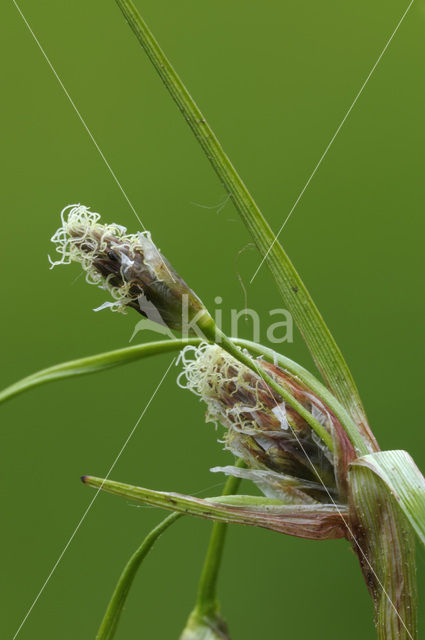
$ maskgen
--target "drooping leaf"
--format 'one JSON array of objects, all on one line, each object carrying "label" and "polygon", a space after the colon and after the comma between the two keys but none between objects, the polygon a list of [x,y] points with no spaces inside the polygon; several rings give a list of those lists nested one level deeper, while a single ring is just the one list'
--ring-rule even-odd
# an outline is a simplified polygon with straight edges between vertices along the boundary
[{"label": "drooping leaf", "polygon": [[196,338],[184,340],[164,340],[156,342],[152,342],[98,354],[58,364],[35,373],[13,384],[0,392],[0,403],[5,401],[24,391],[36,386],[49,382],[65,378],[93,373],[155,355],[172,351],[178,351],[188,344],[199,344],[200,340]]}]

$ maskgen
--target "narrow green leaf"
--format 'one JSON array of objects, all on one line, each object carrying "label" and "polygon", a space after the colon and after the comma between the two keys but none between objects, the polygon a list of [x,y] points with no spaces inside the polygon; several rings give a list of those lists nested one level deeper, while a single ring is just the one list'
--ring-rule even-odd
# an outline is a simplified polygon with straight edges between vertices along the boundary
[{"label": "narrow green leaf", "polygon": [[191,496],[168,492],[162,492],[90,476],[83,476],[82,481],[87,485],[145,504],[208,519],[219,522],[257,526],[287,534],[309,539],[331,539],[345,537],[345,521],[348,517],[348,510],[345,506],[325,505],[287,505],[278,500],[255,496],[232,495],[201,499]]},{"label": "narrow green leaf", "polygon": [[65,378],[93,373],[155,355],[172,351],[178,351],[188,344],[196,345],[200,343],[200,339],[190,339],[184,340],[176,339],[152,342],[116,350],[58,364],[35,373],[17,382],[0,392],[0,403],[5,401],[26,390],[42,384]]},{"label": "narrow green leaf", "polygon": [[368,468],[383,481],[408,520],[423,545],[425,545],[425,479],[410,455],[405,450],[392,450],[379,452],[367,455],[357,460],[352,464],[352,468],[359,467]]},{"label": "narrow green leaf", "polygon": [[376,449],[376,443],[367,423],[367,419],[357,389],[350,371],[335,341],[299,275],[274,234],[237,171],[224,151],[217,138],[185,86],[131,0],[116,0],[131,28],[144,49],[164,84],[179,108],[232,200],[237,210],[252,236],[260,253],[265,259],[275,279],[286,306],[292,314],[317,366],[330,389],[350,414],[368,441],[372,450]]},{"label": "narrow green leaf", "polygon": [[173,513],[164,519],[161,523],[151,530],[135,553],[131,556],[122,573],[114,590],[103,619],[96,636],[96,640],[112,640],[115,634],[129,591],[140,566],[152,548],[155,543],[165,530],[173,524],[183,514],[179,513]]}]

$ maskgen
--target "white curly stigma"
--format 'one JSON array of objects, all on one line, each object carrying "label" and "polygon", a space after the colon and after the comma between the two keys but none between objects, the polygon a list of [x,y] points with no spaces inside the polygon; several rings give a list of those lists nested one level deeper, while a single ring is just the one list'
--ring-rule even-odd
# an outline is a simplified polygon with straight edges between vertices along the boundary
[{"label": "white curly stigma", "polygon": [[[109,247],[119,254],[121,261],[121,274],[124,282],[127,270],[133,265],[133,261],[127,256],[137,249],[150,253],[155,247],[148,231],[128,235],[126,227],[116,224],[99,224],[100,214],[81,204],[73,204],[65,207],[61,212],[62,225],[50,239],[56,245],[55,251],[60,255],[60,259],[55,261],[49,257],[51,268],[57,265],[79,262],[86,273],[86,281],[109,291],[114,299],[114,302],[106,302],[95,310],[109,308],[113,311],[126,312],[127,305],[135,299],[128,293],[132,283],[126,283],[119,287],[112,286],[97,270],[93,265],[95,258]],[[145,259],[146,268],[151,267]]]},{"label": "white curly stigma", "polygon": [[[182,363],[183,369],[177,379],[178,386],[191,391],[205,402],[207,406],[207,421],[215,423],[221,422],[224,426],[236,428],[242,431],[249,429],[254,419],[255,412],[265,409],[258,396],[256,386],[252,386],[252,375],[247,379],[246,375],[249,369],[239,362],[220,347],[203,342],[197,347],[189,345],[184,348],[180,354],[177,363]],[[257,402],[249,406],[237,401],[232,402],[230,407],[224,401],[223,396],[225,385],[233,384],[236,390],[248,389]],[[258,379],[258,384],[262,380]]]}]

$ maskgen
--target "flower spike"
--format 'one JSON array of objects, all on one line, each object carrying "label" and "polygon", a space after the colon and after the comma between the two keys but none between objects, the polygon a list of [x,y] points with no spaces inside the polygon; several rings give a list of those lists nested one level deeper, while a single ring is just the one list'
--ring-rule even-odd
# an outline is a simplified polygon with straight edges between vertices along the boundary
[{"label": "flower spike", "polygon": [[354,458],[354,452],[340,424],[329,408],[309,389],[288,372],[261,359],[257,360],[258,367],[265,371],[322,425],[336,445],[334,454],[316,434],[305,419],[289,404],[266,384],[262,378],[217,345],[202,344],[198,347],[187,345],[180,356],[183,366],[183,371],[178,378],[179,385],[190,390],[201,398],[207,406],[206,420],[225,427],[225,448],[244,460],[249,469],[239,469],[229,466],[212,470],[252,480],[266,496],[278,499],[287,504],[345,503],[347,462]]},{"label": "flower spike", "polygon": [[86,274],[86,281],[109,291],[114,300],[106,302],[96,310],[109,307],[113,311],[125,312],[130,307],[149,319],[173,330],[181,331],[185,322],[189,325],[195,316],[210,316],[201,301],[162,255],[153,242],[149,230],[128,235],[126,228],[117,224],[100,224],[101,215],[80,204],[66,206],[61,213],[62,226],[58,229],[51,239],[56,246],[56,252],[60,255],[60,259],[55,261],[50,258],[51,267],[61,264],[68,264],[74,261],[80,263]]}]

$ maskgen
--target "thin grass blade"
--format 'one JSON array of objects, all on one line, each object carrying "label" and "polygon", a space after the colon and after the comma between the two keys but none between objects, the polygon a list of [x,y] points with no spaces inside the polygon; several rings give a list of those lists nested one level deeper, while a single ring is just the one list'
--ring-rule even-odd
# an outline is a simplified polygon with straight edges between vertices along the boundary
[{"label": "thin grass blade", "polygon": [[264,257],[276,282],[287,308],[291,313],[327,385],[350,414],[359,427],[371,450],[377,450],[376,442],[368,426],[366,415],[354,380],[341,352],[302,280],[249,192],[242,179],[226,154],[207,121],[131,0],[116,0],[130,26],[197,139],[249,231],[262,257]]},{"label": "thin grass blade", "polygon": [[200,340],[196,338],[181,340],[181,339],[157,341],[98,354],[58,364],[35,373],[18,381],[0,392],[0,403],[5,401],[23,392],[39,385],[61,379],[99,372],[117,366],[123,365],[140,359],[173,351],[178,351],[188,344],[198,345]]},{"label": "thin grass blade", "polygon": [[131,557],[125,567],[119,579],[109,603],[96,637],[96,640],[111,640],[114,636],[129,592],[135,577],[142,563],[160,536],[178,519],[183,515],[179,513],[173,513],[168,516],[153,529],[149,533],[145,538],[140,546]]}]

